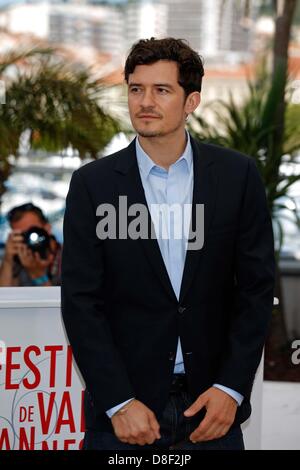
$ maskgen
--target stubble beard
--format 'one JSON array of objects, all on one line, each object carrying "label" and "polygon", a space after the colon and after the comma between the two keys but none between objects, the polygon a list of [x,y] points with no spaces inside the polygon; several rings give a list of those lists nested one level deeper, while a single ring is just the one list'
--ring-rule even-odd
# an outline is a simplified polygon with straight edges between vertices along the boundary
[{"label": "stubble beard", "polygon": [[139,129],[137,128],[135,129],[138,135],[145,138],[149,138],[164,137],[168,135],[170,135],[174,133],[180,129],[182,124],[180,121],[174,128],[167,130],[149,130]]},{"label": "stubble beard", "polygon": [[165,135],[166,134],[160,131],[139,131],[137,128],[137,131],[138,135],[142,137],[149,138],[161,137]]}]

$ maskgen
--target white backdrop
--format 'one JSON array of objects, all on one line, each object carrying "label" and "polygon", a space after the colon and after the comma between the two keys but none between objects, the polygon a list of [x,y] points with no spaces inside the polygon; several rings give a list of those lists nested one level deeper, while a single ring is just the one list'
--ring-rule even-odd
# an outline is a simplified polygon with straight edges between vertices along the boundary
[{"label": "white backdrop", "polygon": [[[84,425],[82,409],[82,392],[84,387],[76,367],[72,363],[71,352],[67,342],[60,314],[60,287],[19,287],[17,288],[0,288],[0,450],[20,449],[71,450],[79,449],[83,435]],[[262,364],[258,372],[254,386],[252,398],[253,412],[251,418],[243,425],[246,449],[259,449],[261,437]]]}]

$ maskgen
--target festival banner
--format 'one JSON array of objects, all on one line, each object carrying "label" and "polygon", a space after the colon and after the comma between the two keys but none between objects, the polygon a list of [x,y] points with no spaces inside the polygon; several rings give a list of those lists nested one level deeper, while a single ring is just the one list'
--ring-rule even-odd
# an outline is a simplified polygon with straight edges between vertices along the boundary
[{"label": "festival banner", "polygon": [[84,429],[83,400],[83,384],[72,360],[72,351],[67,342],[61,318],[58,288],[12,288],[0,289],[0,450],[75,450],[81,448]]}]

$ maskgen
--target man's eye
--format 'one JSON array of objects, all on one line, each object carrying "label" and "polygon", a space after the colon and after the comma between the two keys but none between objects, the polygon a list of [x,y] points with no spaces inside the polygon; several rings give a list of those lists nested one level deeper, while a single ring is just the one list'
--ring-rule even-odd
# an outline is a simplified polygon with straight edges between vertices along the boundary
[{"label": "man's eye", "polygon": [[134,87],[130,89],[131,93],[138,93],[140,90],[140,88],[136,87]]},{"label": "man's eye", "polygon": [[168,92],[168,90],[163,88],[158,88],[159,93],[163,94],[167,94]]}]

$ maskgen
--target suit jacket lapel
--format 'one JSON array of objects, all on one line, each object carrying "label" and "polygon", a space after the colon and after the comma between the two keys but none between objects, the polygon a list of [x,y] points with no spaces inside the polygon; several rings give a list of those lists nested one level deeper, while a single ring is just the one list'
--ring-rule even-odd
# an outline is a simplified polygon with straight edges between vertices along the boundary
[{"label": "suit jacket lapel", "polygon": [[[154,230],[152,221],[146,199],[137,163],[135,145],[135,139],[122,153],[118,159],[115,168],[117,175],[117,194],[127,196],[127,206],[138,203],[143,205],[147,208],[148,214],[148,231],[150,235],[151,225],[153,234]],[[168,294],[177,302],[177,299],[168,275],[160,250],[157,239],[150,236],[147,239],[139,238],[136,243],[141,243],[145,253],[156,274],[161,281]]]},{"label": "suit jacket lapel", "polygon": [[196,226],[196,204],[204,204],[204,245],[202,249],[196,250],[187,250],[181,287],[179,303],[183,301],[192,281],[203,250],[205,245],[205,240],[208,233],[215,206],[216,191],[217,185],[217,177],[214,162],[209,153],[208,148],[205,144],[198,143],[193,139],[191,137],[191,142],[193,150],[194,182],[191,223],[194,231]]}]

